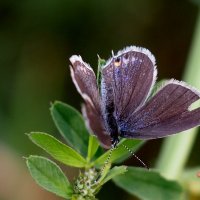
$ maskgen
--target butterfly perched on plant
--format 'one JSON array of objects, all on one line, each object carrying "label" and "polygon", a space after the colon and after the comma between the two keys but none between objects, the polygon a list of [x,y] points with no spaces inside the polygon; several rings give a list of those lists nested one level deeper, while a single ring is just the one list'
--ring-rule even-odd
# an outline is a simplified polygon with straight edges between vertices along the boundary
[{"label": "butterfly perched on plant", "polygon": [[151,96],[152,90],[155,84],[157,76],[157,70],[154,57],[149,50],[139,47],[131,46],[120,51],[109,59],[101,69],[101,90],[99,91],[95,74],[92,68],[82,60],[81,56],[73,55],[70,59],[72,66],[70,66],[72,79],[78,91],[82,96],[85,102],[82,109],[87,125],[90,129],[98,138],[104,148],[110,148],[111,145],[116,146],[120,138],[127,138],[150,139],[160,138],[195,127],[200,125],[200,108],[189,110],[190,105],[194,102],[200,99],[200,92],[192,87],[183,82],[172,79],[168,81],[157,91],[155,95]]}]

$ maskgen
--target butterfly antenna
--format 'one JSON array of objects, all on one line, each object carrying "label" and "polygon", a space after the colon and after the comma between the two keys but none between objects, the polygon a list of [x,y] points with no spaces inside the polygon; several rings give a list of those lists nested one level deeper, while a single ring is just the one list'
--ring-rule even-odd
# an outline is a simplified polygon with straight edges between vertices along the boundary
[{"label": "butterfly antenna", "polygon": [[134,153],[133,152],[131,149],[126,146],[127,145],[122,144],[122,145],[125,149],[129,151],[129,153],[135,157],[145,168],[149,170],[149,168],[138,156]]},{"label": "butterfly antenna", "polygon": [[104,171],[106,166],[109,162],[111,158],[113,150],[117,148],[118,147],[116,147],[113,145],[112,145],[108,156],[105,162],[104,163],[103,167],[102,167],[96,180],[97,183],[99,179]]}]

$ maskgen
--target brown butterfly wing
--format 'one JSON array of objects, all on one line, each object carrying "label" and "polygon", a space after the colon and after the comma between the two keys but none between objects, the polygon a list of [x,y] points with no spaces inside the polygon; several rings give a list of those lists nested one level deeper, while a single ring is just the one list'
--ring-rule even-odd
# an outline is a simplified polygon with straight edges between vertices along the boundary
[{"label": "brown butterfly wing", "polygon": [[166,85],[159,90],[145,105],[132,115],[125,121],[120,125],[123,137],[133,138],[148,139],[152,139],[164,137],[179,132],[195,127],[200,125],[200,107],[193,110],[189,110],[190,105],[199,99],[200,99],[200,92],[187,85],[186,83],[180,82],[173,80],[171,80],[166,83]]},{"label": "brown butterfly wing", "polygon": [[114,104],[115,116],[117,121],[125,120],[129,116],[143,105],[148,97],[156,80],[157,74],[157,70],[155,66],[155,60],[153,55],[146,49],[132,46],[134,47],[129,47],[121,51],[115,56],[112,57],[102,69],[102,86],[101,84],[102,92],[102,99],[104,107],[104,112],[106,112],[106,106]]},{"label": "brown butterfly wing", "polygon": [[84,99],[85,103],[82,110],[88,127],[91,131],[91,132],[97,136],[101,143],[103,147],[108,148],[110,147],[110,139],[109,135],[106,135],[106,133],[104,123],[102,116],[100,102],[100,98],[97,85],[96,78],[94,71],[92,69],[87,63],[83,62],[82,58],[79,56],[73,56],[70,58],[71,64],[72,62],[72,67],[70,67],[72,79],[78,91]]}]

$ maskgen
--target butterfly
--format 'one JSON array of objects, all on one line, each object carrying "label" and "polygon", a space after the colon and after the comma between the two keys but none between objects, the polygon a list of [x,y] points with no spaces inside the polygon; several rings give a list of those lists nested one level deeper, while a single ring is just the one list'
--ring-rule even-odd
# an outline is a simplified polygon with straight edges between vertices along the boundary
[{"label": "butterfly", "polygon": [[200,92],[196,89],[188,85],[184,82],[171,79],[165,82],[152,97],[151,93],[157,78],[157,70],[155,58],[150,51],[144,48],[134,46],[130,46],[120,51],[109,59],[101,69],[101,76],[102,76],[99,92],[95,73],[89,64],[85,63],[80,56],[74,55],[70,58],[71,66],[70,65],[71,76],[76,88],[83,98],[85,102],[82,108],[83,115],[85,118],[87,127],[97,136],[102,146],[107,149],[118,144],[120,138],[133,138],[146,140],[160,138],[186,130],[200,125],[200,108],[189,110],[190,106],[200,98]]}]

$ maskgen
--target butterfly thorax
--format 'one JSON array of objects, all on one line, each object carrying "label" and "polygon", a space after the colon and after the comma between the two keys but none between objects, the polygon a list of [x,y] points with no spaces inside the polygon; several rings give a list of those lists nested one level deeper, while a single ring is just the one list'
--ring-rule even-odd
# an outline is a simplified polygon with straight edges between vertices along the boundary
[{"label": "butterfly thorax", "polygon": [[116,119],[114,115],[114,105],[115,104],[111,103],[107,105],[106,104],[105,112],[106,110],[105,115],[105,121],[107,130],[111,138],[111,142],[114,147],[119,143],[119,132],[117,123]]}]

